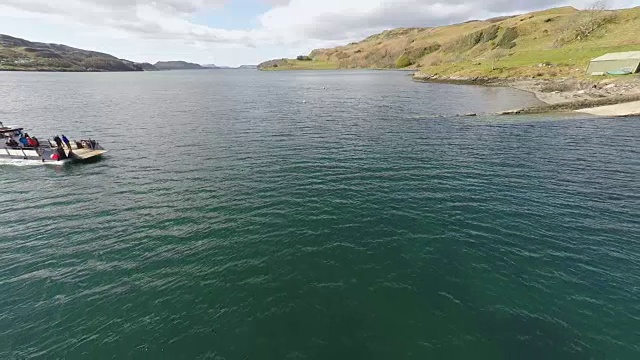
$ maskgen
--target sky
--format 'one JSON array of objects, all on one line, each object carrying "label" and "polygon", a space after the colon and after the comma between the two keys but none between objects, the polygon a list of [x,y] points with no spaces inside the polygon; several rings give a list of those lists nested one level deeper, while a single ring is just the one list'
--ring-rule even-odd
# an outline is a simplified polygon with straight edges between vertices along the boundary
[{"label": "sky", "polygon": [[[390,28],[436,26],[569,5],[578,8],[588,8],[595,0],[340,0],[49,0],[0,0],[0,33],[35,41],[55,43],[104,52],[133,61],[154,63],[161,60],[182,60],[204,64],[235,66],[245,64],[256,64],[271,59],[308,54],[312,49],[346,44]],[[608,5],[612,8],[640,7],[640,0],[608,0]]]}]

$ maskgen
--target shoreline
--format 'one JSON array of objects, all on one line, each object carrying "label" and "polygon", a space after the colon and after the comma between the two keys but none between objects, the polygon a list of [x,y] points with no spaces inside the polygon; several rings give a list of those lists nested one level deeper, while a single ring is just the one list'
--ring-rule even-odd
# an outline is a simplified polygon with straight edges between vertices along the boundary
[{"label": "shoreline", "polygon": [[41,73],[135,73],[144,72],[150,70],[85,70],[63,69],[64,68],[56,69],[48,69],[44,68],[40,69],[14,68],[0,68],[0,72],[18,72]]},{"label": "shoreline", "polygon": [[630,75],[625,78],[615,78],[607,77],[599,81],[570,78],[544,79],[530,79],[466,77],[444,77],[435,75],[423,74],[416,72],[413,77],[414,81],[435,83],[507,87],[531,93],[545,105],[503,111],[498,113],[499,115],[534,114],[575,111],[600,116],[640,116],[640,76]]}]

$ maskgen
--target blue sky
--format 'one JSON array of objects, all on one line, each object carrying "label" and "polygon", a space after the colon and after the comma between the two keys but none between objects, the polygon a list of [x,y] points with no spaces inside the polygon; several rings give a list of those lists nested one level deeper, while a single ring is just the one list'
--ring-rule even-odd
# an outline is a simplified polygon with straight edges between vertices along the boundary
[{"label": "blue sky", "polygon": [[[335,46],[355,41],[387,29],[399,27],[434,26],[568,5],[580,8],[588,7],[594,0],[448,0],[444,2],[440,0],[55,0],[0,0],[0,33],[24,38],[34,41],[61,43],[72,46],[105,52],[134,61],[184,60],[200,63],[227,65],[255,64],[270,59],[307,54],[315,48]],[[640,0],[609,0],[608,5],[613,8],[640,6]]]},{"label": "blue sky", "polygon": [[271,7],[267,2],[254,0],[239,0],[226,3],[221,8],[206,9],[192,15],[191,19],[194,23],[208,26],[212,28],[221,28],[239,30],[254,28],[259,26],[258,17],[262,14],[268,11]]}]

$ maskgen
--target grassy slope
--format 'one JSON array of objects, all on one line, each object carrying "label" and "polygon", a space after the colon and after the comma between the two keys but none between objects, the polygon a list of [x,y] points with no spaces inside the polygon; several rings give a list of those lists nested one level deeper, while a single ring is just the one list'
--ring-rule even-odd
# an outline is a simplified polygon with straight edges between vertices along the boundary
[{"label": "grassy slope", "polygon": [[[586,67],[591,59],[609,52],[640,50],[640,7],[615,11],[615,20],[602,26],[584,40],[571,42],[558,46],[556,40],[583,19],[593,14],[567,7],[531,13],[509,18],[480,21],[434,28],[395,29],[372,36],[360,42],[336,48],[315,50],[309,55],[327,67],[348,68],[395,68],[398,58],[404,54],[411,59],[410,68],[415,68],[425,73],[446,76],[506,78],[511,77],[538,77],[542,78],[563,76],[584,77]],[[469,45],[467,40],[473,32],[486,31],[495,26],[499,27],[496,38]],[[508,28],[516,29],[518,34],[513,48],[503,50],[497,45]],[[503,52],[505,56],[496,62],[491,59],[497,52]],[[551,63],[549,67],[538,67],[542,63]]]},{"label": "grassy slope", "polygon": [[[0,70],[31,70],[31,68],[35,68],[38,70],[55,70],[58,68],[47,64],[48,60],[44,59],[38,59],[37,55],[26,51],[24,47],[7,47],[0,44]],[[23,64],[15,63],[17,61],[29,61],[34,62],[27,67]]]},{"label": "grassy slope", "polygon": [[290,70],[330,70],[339,68],[337,64],[330,62],[317,60],[309,61],[304,61],[293,59],[282,59],[273,61],[273,63],[278,65],[277,67],[271,66],[259,66],[260,69],[265,70],[271,71]]}]

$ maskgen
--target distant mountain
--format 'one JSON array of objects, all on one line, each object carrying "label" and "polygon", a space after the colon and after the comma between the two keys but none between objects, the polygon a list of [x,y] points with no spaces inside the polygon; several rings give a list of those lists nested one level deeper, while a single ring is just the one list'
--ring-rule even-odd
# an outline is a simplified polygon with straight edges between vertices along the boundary
[{"label": "distant mountain", "polygon": [[6,35],[0,34],[0,70],[41,71],[74,71],[78,72],[93,71],[142,71],[143,67],[133,62],[118,58],[108,54],[75,48],[64,45],[34,42]]},{"label": "distant mountain", "polygon": [[159,70],[201,70],[207,68],[198,64],[181,61],[160,61],[153,65]]},{"label": "distant mountain", "polygon": [[141,67],[143,71],[158,71],[158,69],[153,65],[149,63],[136,63],[136,65]]},{"label": "distant mountain", "polygon": [[209,65],[201,65],[204,67],[208,69],[223,69],[227,70],[234,69],[257,69],[258,66],[256,65],[242,65],[237,67],[231,66],[219,66],[211,64]]},{"label": "distant mountain", "polygon": [[225,66],[207,65],[203,65],[203,67],[210,69],[219,69],[228,70],[247,69],[256,69],[259,67],[256,65],[243,65],[235,67],[233,66]]}]

